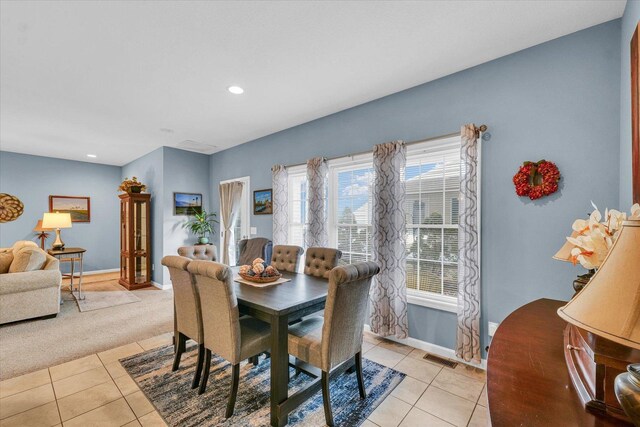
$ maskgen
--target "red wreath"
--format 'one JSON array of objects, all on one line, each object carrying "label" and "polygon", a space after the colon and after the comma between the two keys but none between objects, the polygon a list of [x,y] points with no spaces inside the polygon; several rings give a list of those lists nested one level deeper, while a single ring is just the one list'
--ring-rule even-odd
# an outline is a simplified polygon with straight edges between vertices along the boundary
[{"label": "red wreath", "polygon": [[517,196],[527,196],[532,200],[553,194],[558,190],[558,182],[561,176],[557,166],[552,162],[544,160],[536,162],[525,161],[513,178]]}]

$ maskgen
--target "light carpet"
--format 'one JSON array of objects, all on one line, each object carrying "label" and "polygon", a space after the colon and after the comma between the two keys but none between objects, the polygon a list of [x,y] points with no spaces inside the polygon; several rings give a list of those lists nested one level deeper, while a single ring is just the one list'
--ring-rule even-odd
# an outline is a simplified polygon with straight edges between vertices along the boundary
[{"label": "light carpet", "polygon": [[[191,388],[197,357],[195,344],[183,356],[178,371],[172,373],[173,346],[165,346],[123,359],[119,361],[153,404],[169,426],[228,426],[247,427],[268,426],[270,422],[270,359],[261,358],[257,367],[244,361],[241,365],[239,386],[234,414],[229,420],[224,418],[230,384],[231,364],[214,354],[211,365],[211,371],[206,392],[199,396],[197,389]],[[363,376],[368,395],[366,399],[360,399],[355,373],[341,375],[331,380],[330,385],[331,400],[335,426],[359,426],[404,378],[405,374],[363,358]],[[305,403],[290,414],[288,426],[325,426],[322,394],[320,390]],[[313,381],[312,377],[303,373],[290,380],[289,387],[290,395]],[[290,377],[294,374],[294,369],[290,369]]]},{"label": "light carpet", "polygon": [[115,280],[104,281],[88,283],[82,287],[82,293],[83,299],[77,301],[80,311],[84,312],[102,309],[115,306],[134,303],[142,301],[135,294],[122,286]]},{"label": "light carpet", "polygon": [[62,294],[64,302],[57,317],[52,319],[29,320],[0,326],[0,380],[3,380],[123,345],[153,337],[173,330],[173,294],[171,290],[160,290],[154,287],[131,291],[140,301],[139,303],[120,305],[81,313],[67,286],[63,286]]}]

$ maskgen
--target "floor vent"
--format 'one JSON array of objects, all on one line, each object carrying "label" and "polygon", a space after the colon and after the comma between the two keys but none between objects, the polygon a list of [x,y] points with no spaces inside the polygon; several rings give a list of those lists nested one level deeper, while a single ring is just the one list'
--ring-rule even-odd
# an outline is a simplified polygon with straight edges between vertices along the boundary
[{"label": "floor vent", "polygon": [[426,360],[440,364],[448,367],[453,369],[454,368],[458,365],[458,362],[443,358],[436,355],[431,354],[427,353],[423,358]]}]

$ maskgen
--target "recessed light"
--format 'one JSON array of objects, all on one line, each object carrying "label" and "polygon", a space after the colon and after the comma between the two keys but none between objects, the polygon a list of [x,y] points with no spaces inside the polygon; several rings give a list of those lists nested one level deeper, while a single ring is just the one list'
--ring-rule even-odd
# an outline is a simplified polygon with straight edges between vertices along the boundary
[{"label": "recessed light", "polygon": [[231,86],[227,88],[229,92],[230,92],[233,94],[242,94],[244,91],[244,89],[238,86]]},{"label": "recessed light", "polygon": [[87,154],[87,157],[94,158],[95,158],[98,156],[94,154]]}]

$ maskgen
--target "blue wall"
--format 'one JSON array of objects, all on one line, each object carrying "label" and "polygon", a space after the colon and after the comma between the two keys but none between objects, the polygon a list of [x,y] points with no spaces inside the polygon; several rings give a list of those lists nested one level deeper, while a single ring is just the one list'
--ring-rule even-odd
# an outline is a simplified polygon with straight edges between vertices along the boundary
[{"label": "blue wall", "polygon": [[[120,167],[83,162],[58,159],[0,151],[0,191],[17,196],[25,206],[24,213],[16,221],[0,224],[0,247],[9,247],[17,240],[37,240],[32,230],[38,221],[49,208],[49,195],[89,196],[91,205],[91,221],[87,223],[73,223],[72,229],[61,229],[62,238],[67,247],[82,247],[86,249],[84,271],[119,268],[119,202],[117,189],[120,183]],[[47,248],[51,246],[55,237],[55,232],[51,232],[46,244]]]},{"label": "blue wall", "polygon": [[[591,209],[590,199],[602,207],[618,207],[619,199],[620,81],[620,20],[615,20],[513,54],[426,84],[214,154],[210,160],[212,210],[219,212],[217,183],[222,180],[249,175],[252,190],[271,187],[270,167],[274,164],[297,164],[315,156],[333,157],[371,149],[374,144],[396,139],[409,141],[455,132],[464,122],[485,123],[490,127],[491,140],[484,143],[482,186],[482,327],[486,332],[487,321],[500,321],[519,306],[542,297],[566,299],[572,295],[571,283],[580,268],[552,260],[551,256],[562,245],[574,219],[583,216]],[[535,202],[516,197],[511,179],[522,161],[544,159],[555,161],[564,175],[560,191],[551,197]],[[412,305],[409,311],[410,336],[452,349],[455,342],[455,314]],[[271,237],[271,216],[252,216],[250,225],[258,227],[258,235]],[[489,338],[483,333],[483,348]]]},{"label": "blue wall", "polygon": [[630,87],[631,83],[630,78],[630,42],[639,20],[640,20],[640,1],[634,0],[628,0],[622,19],[621,42],[621,53],[620,122],[620,195],[619,206],[620,210],[628,212],[632,202],[632,160],[631,137],[631,92]]},{"label": "blue wall", "polygon": [[[189,217],[174,215],[173,192],[198,193],[203,194],[203,208],[208,211],[211,187],[209,183],[209,156],[202,154],[172,148],[164,146],[163,167],[164,172],[163,179],[163,191],[164,195],[163,208],[163,255],[176,255],[178,247],[185,245],[191,245],[197,242],[197,238],[186,231],[182,226]],[[166,285],[170,284],[168,271],[163,271],[163,277]],[[217,246],[217,234],[210,237]],[[220,227],[216,227],[217,232]]]}]

